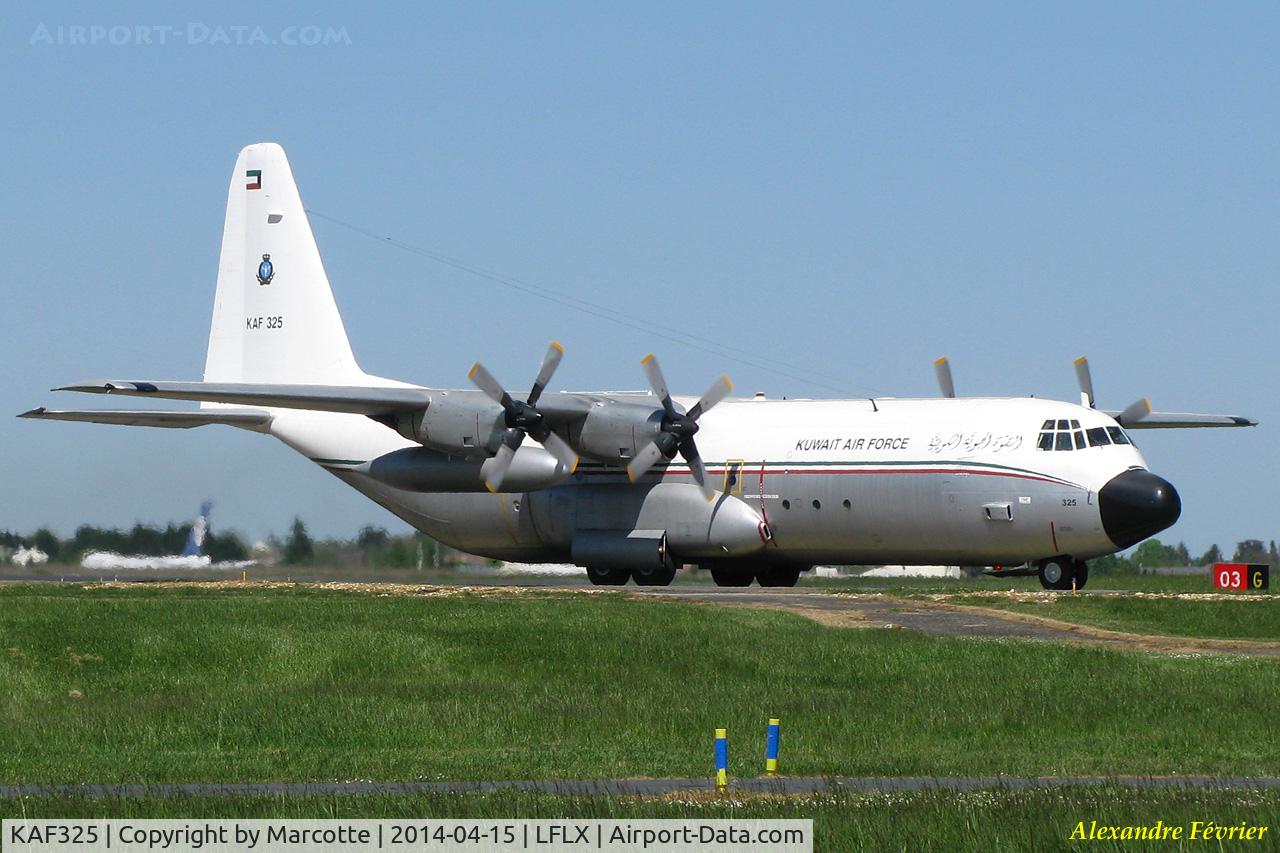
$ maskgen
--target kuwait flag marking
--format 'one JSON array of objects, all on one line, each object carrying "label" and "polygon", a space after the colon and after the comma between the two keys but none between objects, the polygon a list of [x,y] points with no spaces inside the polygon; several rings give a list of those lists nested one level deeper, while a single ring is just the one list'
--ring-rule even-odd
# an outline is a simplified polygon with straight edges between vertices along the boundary
[{"label": "kuwait flag marking", "polygon": [[248,181],[246,188],[248,190],[257,190],[261,189],[261,170],[248,170],[246,173],[246,177]]}]

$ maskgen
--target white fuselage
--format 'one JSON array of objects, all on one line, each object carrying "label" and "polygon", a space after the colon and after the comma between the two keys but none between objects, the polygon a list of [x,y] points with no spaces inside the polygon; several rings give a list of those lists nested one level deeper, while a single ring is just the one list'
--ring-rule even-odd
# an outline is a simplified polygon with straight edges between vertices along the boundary
[{"label": "white fuselage", "polygon": [[[742,503],[766,522],[769,535],[756,542],[720,546],[725,554],[792,564],[931,564],[1010,565],[1061,553],[1084,559],[1119,550],[1104,528],[1096,495],[1117,474],[1146,465],[1134,445],[1110,442],[1120,427],[1100,411],[1065,402],[1035,399],[957,399],[797,400],[727,400],[703,418],[697,440],[720,502]],[[690,479],[688,468],[679,459],[630,484],[621,468],[587,461],[562,485],[530,492],[498,494],[407,491],[389,486],[351,470],[373,458],[415,445],[392,430],[363,416],[275,409],[270,432],[424,532],[460,550],[507,559],[562,562],[569,559],[573,539],[579,532],[638,524],[673,527],[681,522],[679,507],[665,515],[659,498]],[[1105,445],[1075,448],[1075,434],[1111,430]],[[1071,449],[1040,449],[1046,422],[1055,447],[1061,421]],[[711,553],[694,547],[684,554],[691,563]]]}]

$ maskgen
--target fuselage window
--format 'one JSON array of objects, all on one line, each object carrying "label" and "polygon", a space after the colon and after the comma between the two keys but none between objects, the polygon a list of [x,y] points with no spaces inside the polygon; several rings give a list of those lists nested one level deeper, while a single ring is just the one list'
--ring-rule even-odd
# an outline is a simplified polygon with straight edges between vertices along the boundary
[{"label": "fuselage window", "polygon": [[1057,430],[1065,430],[1069,429],[1068,420],[1057,420]]},{"label": "fuselage window", "polygon": [[1075,449],[1085,449],[1087,445],[1084,433],[1078,430],[1073,433],[1075,444]]},{"label": "fuselage window", "polygon": [[1112,443],[1105,428],[1099,427],[1097,428],[1092,428],[1087,431],[1087,435],[1090,446],[1095,447],[1110,445]]},{"label": "fuselage window", "polygon": [[1053,449],[1054,436],[1052,432],[1042,432],[1039,436],[1037,447],[1038,449],[1047,451]]},{"label": "fuselage window", "polygon": [[1078,420],[1073,419],[1070,421],[1070,425],[1073,430],[1080,429],[1081,426]]},{"label": "fuselage window", "polygon": [[1058,432],[1056,438],[1056,443],[1055,450],[1060,451],[1069,451],[1073,449],[1072,437],[1070,432]]},{"label": "fuselage window", "polygon": [[1053,430],[1055,425],[1055,421],[1051,419],[1044,421],[1041,429],[1045,431]]}]

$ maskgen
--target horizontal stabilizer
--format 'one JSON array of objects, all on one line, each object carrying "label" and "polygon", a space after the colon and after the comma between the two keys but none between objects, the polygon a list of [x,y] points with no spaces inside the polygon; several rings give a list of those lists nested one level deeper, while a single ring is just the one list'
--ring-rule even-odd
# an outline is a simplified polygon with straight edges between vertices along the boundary
[{"label": "horizontal stabilizer", "polygon": [[119,410],[51,410],[41,407],[17,416],[23,418],[121,425],[184,429],[216,424],[252,429],[264,426],[271,421],[271,413],[260,410],[221,410],[213,409],[193,411]]},{"label": "horizontal stabilizer", "polygon": [[132,396],[348,413],[376,416],[426,409],[431,399],[426,390],[417,388],[270,384],[254,383],[152,382],[138,381],[88,381],[61,387],[52,390]]},{"label": "horizontal stabilizer", "polygon": [[[1168,429],[1191,428],[1223,428],[1256,426],[1258,422],[1247,417],[1211,414],[1181,413],[1171,413],[1152,411],[1139,420],[1130,422],[1123,422],[1126,429]],[[1117,411],[1109,411],[1105,413],[1117,419],[1124,413]]]}]

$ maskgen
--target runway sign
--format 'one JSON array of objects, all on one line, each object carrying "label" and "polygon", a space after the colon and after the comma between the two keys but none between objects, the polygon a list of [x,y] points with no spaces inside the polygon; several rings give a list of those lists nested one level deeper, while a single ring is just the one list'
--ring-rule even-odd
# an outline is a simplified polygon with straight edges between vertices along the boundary
[{"label": "runway sign", "polygon": [[1217,563],[1211,568],[1214,589],[1229,591],[1269,590],[1269,576],[1270,566],[1263,564]]}]

